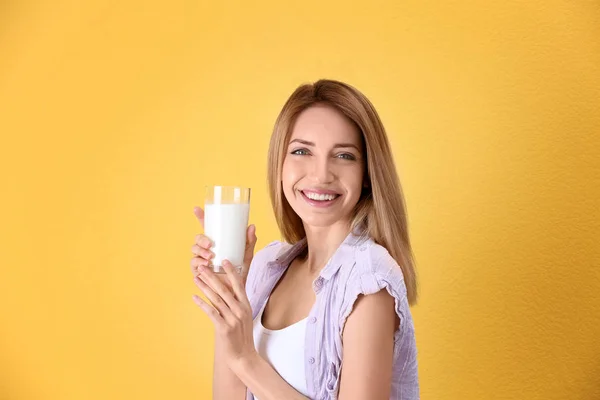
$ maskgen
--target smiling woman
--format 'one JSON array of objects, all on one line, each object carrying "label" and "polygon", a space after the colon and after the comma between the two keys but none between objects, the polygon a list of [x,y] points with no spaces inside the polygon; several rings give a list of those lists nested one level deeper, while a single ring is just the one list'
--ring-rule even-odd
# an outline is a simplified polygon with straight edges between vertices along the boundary
[{"label": "smiling woman", "polygon": [[[273,209],[284,240],[272,243],[253,255],[256,238],[253,227],[249,227],[244,276],[240,277],[227,265],[227,277],[219,277],[206,267],[212,255],[210,240],[200,234],[193,249],[192,267],[197,285],[211,302],[212,306],[195,296],[195,301],[211,318],[217,330],[213,390],[215,399],[341,399],[395,399],[414,400],[419,398],[416,343],[413,322],[409,306],[416,303],[417,287],[403,195],[384,128],[372,104],[355,88],[339,81],[321,80],[313,84],[301,85],[289,98],[277,119],[270,143],[268,176]],[[195,212],[202,220],[202,210]]]}]

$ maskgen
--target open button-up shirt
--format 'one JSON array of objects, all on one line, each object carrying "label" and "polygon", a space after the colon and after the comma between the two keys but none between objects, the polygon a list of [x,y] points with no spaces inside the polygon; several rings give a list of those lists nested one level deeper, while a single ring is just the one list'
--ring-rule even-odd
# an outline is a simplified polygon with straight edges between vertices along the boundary
[{"label": "open button-up shirt", "polygon": [[[313,283],[316,300],[309,314],[305,338],[305,367],[307,390],[311,399],[325,400],[337,399],[342,361],[342,334],[345,322],[358,296],[372,294],[384,289],[395,298],[395,310],[400,319],[400,325],[394,335],[393,373],[390,400],[419,400],[417,352],[413,320],[409,308],[406,289],[401,269],[386,249],[369,238],[360,238],[351,232],[338,248]],[[293,245],[278,241],[271,243],[256,253],[249,270],[246,285],[246,290],[252,309],[254,319],[289,265],[307,247],[306,238]],[[247,390],[247,400],[254,400],[253,394]]]}]

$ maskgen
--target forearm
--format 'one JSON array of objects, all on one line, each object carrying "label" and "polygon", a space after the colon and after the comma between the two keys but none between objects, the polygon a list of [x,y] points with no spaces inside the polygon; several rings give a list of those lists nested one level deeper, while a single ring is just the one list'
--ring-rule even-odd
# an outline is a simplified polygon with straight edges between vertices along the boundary
[{"label": "forearm", "polygon": [[253,357],[241,361],[232,366],[232,370],[237,376],[250,390],[254,395],[262,400],[279,400],[283,399],[290,400],[304,400],[309,399],[297,391],[291,386],[274,370],[272,366],[257,353]]},{"label": "forearm", "polygon": [[227,365],[225,361],[225,357],[222,356],[221,341],[217,336],[215,339],[214,365],[213,380],[213,400],[244,400],[246,397],[246,386]]}]

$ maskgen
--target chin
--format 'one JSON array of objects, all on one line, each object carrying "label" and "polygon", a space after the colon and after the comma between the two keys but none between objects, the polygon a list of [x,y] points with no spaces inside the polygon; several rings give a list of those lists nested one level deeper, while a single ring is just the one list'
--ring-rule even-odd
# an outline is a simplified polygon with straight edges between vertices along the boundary
[{"label": "chin", "polygon": [[347,219],[349,217],[344,217],[338,213],[330,214],[332,213],[318,213],[304,212],[302,213],[298,213],[303,223],[312,227],[322,228],[329,227],[336,224],[343,220]]},{"label": "chin", "polygon": [[331,226],[337,222],[338,222],[338,220],[333,218],[327,217],[325,217],[321,215],[322,216],[311,216],[307,218],[302,218],[303,223],[312,227],[324,228],[327,227]]}]

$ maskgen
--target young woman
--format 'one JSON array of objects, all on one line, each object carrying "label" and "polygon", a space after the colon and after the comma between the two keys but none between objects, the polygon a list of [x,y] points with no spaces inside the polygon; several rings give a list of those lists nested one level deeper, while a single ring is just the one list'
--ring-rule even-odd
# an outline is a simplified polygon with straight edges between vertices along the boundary
[{"label": "young woman", "polygon": [[[214,400],[252,400],[333,399],[348,400],[419,399],[417,360],[413,321],[409,307],[417,302],[417,285],[403,196],[386,133],[375,109],[366,97],[350,85],[333,80],[321,80],[297,88],[285,104],[276,122],[270,143],[268,176],[272,205],[284,241],[272,242],[253,256],[256,238],[254,225],[249,227],[244,270],[240,276],[229,263],[225,267],[227,274],[215,274],[208,266],[212,255],[210,238],[197,234],[191,263],[196,283],[212,305],[194,295],[194,300],[213,322],[216,330],[213,387]],[[197,207],[193,211],[203,223],[203,211]]]}]

